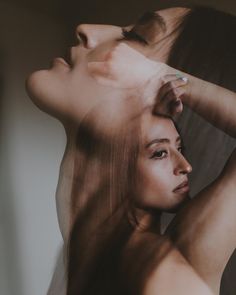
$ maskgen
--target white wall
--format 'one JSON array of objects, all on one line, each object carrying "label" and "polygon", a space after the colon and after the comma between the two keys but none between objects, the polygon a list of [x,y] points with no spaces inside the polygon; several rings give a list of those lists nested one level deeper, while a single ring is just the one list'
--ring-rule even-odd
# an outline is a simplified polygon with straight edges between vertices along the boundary
[{"label": "white wall", "polygon": [[64,46],[65,30],[63,26],[44,16],[0,0],[0,120],[1,124],[0,143],[0,267],[0,295],[39,295],[46,294],[52,275],[57,253],[62,241],[57,222],[55,200],[55,193],[60,161],[63,152],[65,141],[64,131],[59,123],[36,108],[27,97],[24,87],[25,77],[35,69],[47,67],[52,57],[58,55]]}]

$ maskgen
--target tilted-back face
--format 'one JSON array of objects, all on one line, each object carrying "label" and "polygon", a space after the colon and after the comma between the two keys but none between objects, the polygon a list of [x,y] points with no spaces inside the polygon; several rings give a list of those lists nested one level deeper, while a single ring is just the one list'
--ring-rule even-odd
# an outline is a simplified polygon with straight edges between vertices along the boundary
[{"label": "tilted-back face", "polygon": [[[70,62],[60,58],[55,59],[51,68],[33,73],[29,78],[27,82],[27,89],[34,102],[42,109],[61,120],[65,121],[71,118],[76,121],[81,119],[84,114],[93,108],[102,100],[109,100],[111,97],[118,100],[128,95],[123,86],[114,88],[112,84],[100,85],[94,78],[88,70],[88,62],[102,62],[109,58],[115,47],[121,43],[125,43],[150,59],[161,61],[166,61],[170,46],[176,34],[171,35],[177,25],[179,20],[189,11],[185,8],[172,8],[152,13],[146,13],[136,24],[123,28],[115,26],[105,25],[81,25],[77,27],[76,32],[81,44],[72,48],[70,54]],[[128,56],[123,56],[125,63],[129,64]],[[126,71],[118,73],[122,76]],[[79,112],[82,108],[84,113]],[[78,108],[79,103],[82,107]]]}]

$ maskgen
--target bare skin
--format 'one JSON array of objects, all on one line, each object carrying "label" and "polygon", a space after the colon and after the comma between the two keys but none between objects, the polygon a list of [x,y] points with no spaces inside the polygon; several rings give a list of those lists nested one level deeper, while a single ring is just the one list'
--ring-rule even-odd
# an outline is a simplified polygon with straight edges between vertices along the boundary
[{"label": "bare skin", "polygon": [[[221,278],[226,265],[230,257],[235,249],[236,243],[235,227],[236,223],[235,214],[236,203],[235,196],[235,181],[236,169],[235,171],[236,152],[234,151],[228,160],[223,170],[216,180],[197,195],[176,217],[171,223],[166,232],[171,238],[181,251],[181,252],[200,275],[204,279],[214,292],[214,294],[219,294]],[[182,101],[214,125],[230,135],[235,137],[236,129],[236,122],[235,118],[236,112],[236,95],[232,92],[217,86],[186,75],[190,81],[191,89],[187,87],[186,92],[182,97]],[[205,92],[200,90],[205,88]]]},{"label": "bare skin", "polygon": [[[235,220],[233,219],[235,215],[235,208],[233,192],[234,174],[232,169],[230,170],[226,166],[224,171],[214,183],[196,197],[186,209],[175,218],[168,228],[167,233],[174,240],[177,245],[181,245],[181,252],[209,286],[215,294],[219,294],[220,281],[222,276],[223,271],[229,259],[235,248],[235,235],[229,235],[226,233],[235,231]],[[186,95],[181,96],[183,103],[187,105],[214,125],[230,135],[235,137],[235,94],[222,88],[200,80],[186,74],[190,81],[191,88],[187,89]],[[194,220],[196,220],[196,226],[195,230],[186,230],[190,224],[194,225]],[[211,247],[206,247],[210,241],[215,241],[211,243],[217,249],[213,252]],[[192,234],[194,234],[197,241],[201,241],[198,245],[191,242],[193,239]],[[197,223],[198,217],[204,223]],[[183,223],[184,216],[188,216]],[[224,99],[224,104],[222,104],[222,96]],[[224,245],[219,242],[224,240]],[[206,261],[212,261],[206,265]],[[231,164],[235,160],[230,160]],[[201,210],[204,205],[205,210]],[[189,210],[189,215],[185,212]],[[208,230],[206,234],[204,229]],[[230,196],[224,197],[224,201],[222,196]],[[233,212],[229,216],[228,213]],[[202,247],[198,246],[202,243]],[[226,174],[226,177],[221,176]],[[220,220],[218,224],[217,220]]]},{"label": "bare skin", "polygon": [[[236,241],[235,228],[236,222],[235,215],[236,201],[235,199],[236,151],[234,151],[225,166],[223,170],[216,180],[197,195],[180,210],[170,224],[164,234],[165,237],[169,237],[173,244],[173,249],[177,248],[180,255],[184,257],[204,282],[209,286],[213,293],[218,295],[220,291],[220,284],[223,272],[230,257],[235,249]],[[175,75],[168,75],[163,78],[164,82],[169,81],[160,89],[158,97],[168,103],[172,100],[181,99],[183,103],[187,105],[211,123],[230,135],[235,137],[236,127],[236,95],[232,92],[184,73],[181,74],[188,78],[189,83],[185,84],[180,79],[176,79]],[[167,257],[172,259],[172,250]],[[158,275],[154,276],[154,281],[158,279]],[[173,263],[175,264],[175,257],[173,254]]]},{"label": "bare skin", "polygon": [[[165,233],[172,241],[201,277],[208,285],[215,294],[219,294],[222,275],[226,265],[235,248],[236,243],[235,226],[235,210],[236,206],[235,201],[235,166],[236,152],[234,151],[228,160],[223,170],[216,180],[202,191],[178,213],[170,224]],[[170,83],[165,84],[159,93],[160,97],[164,92],[168,93],[164,99],[169,100],[175,96],[180,96],[183,102],[201,115],[210,122],[230,135],[235,137],[235,93],[214,85],[182,73],[188,78],[190,82],[184,86],[181,81],[177,79],[172,75],[166,76],[165,81],[173,79]],[[206,89],[198,93],[198,89]],[[222,96],[225,100],[222,104]]]},{"label": "bare skin", "polygon": [[[65,114],[64,110],[59,109],[58,104],[54,107],[54,101],[48,101],[53,99],[47,98],[46,104],[43,100],[39,102],[37,98],[33,99],[40,108],[59,119],[62,123],[66,131],[67,137],[67,143],[64,155],[61,164],[59,179],[57,190],[56,198],[58,214],[58,219],[61,231],[64,241],[67,241],[68,234],[70,226],[69,201],[64,198],[64,190],[70,187],[71,180],[71,175],[73,175],[73,165],[68,164],[74,161],[73,160],[75,147],[75,138],[74,129],[76,124],[71,119],[72,115]],[[165,40],[165,38],[175,27],[177,20],[189,10],[185,8],[175,8],[159,11],[159,14],[162,15],[166,22],[167,31],[163,31],[159,29],[159,23],[155,21],[150,21],[150,25],[145,26],[142,30],[142,35],[148,35],[148,42],[152,45],[146,46],[134,40],[123,40],[119,42],[127,44],[152,60],[165,62],[165,61],[168,56],[168,49],[172,43],[173,39],[171,38]],[[117,40],[123,38],[122,33],[122,28],[120,27],[108,25],[79,25],[76,30],[77,35],[81,42],[80,47],[84,47],[88,52],[92,52],[93,55],[99,55],[99,52],[110,50],[111,46],[117,45]],[[80,117],[91,107],[90,105],[84,107],[82,113],[76,115]],[[149,34],[150,29],[153,29],[153,26],[156,26],[152,34]],[[135,25],[126,26],[127,31]],[[86,38],[87,41],[81,40],[81,35]],[[164,39],[157,46],[156,42],[161,40]],[[149,66],[148,72],[149,71],[152,66]],[[81,104],[80,101],[75,103]],[[160,72],[160,76],[164,74]],[[65,105],[63,109],[67,108]],[[137,24],[137,29],[139,28]]]},{"label": "bare skin", "polygon": [[191,294],[197,294],[212,295],[214,294],[204,280],[203,280],[181,252],[169,238],[165,236],[160,236],[156,233],[135,232],[133,239],[127,247],[127,254],[132,248],[132,257],[130,254],[124,255],[126,266],[126,273],[128,274],[140,268],[139,262],[146,258],[148,262],[149,257],[143,257],[141,247],[145,247],[147,245],[153,245],[158,240],[159,245],[152,254],[152,259],[155,263],[155,265],[149,273],[147,278],[142,278],[144,285],[140,293],[140,289],[132,291],[132,288],[134,281],[138,285],[138,279],[136,282],[128,276],[127,280],[131,285],[132,294],[143,294],[147,295],[162,294],[170,295],[174,293],[178,295],[189,294],[189,290],[191,289]]},{"label": "bare skin", "polygon": [[[191,201],[183,210],[179,212],[166,231],[165,235],[173,241],[172,250],[167,254],[165,259],[161,261],[156,260],[158,266],[152,275],[145,288],[144,294],[151,294],[164,289],[167,295],[169,285],[167,279],[170,275],[175,265],[178,269],[179,278],[175,276],[176,280],[176,286],[175,290],[179,290],[180,294],[184,294],[180,286],[177,287],[180,282],[181,277],[192,279],[191,287],[195,285],[194,289],[196,293],[207,294],[219,294],[220,281],[222,276],[223,271],[228,260],[235,248],[235,236],[226,234],[228,231],[233,232],[235,224],[234,217],[234,196],[233,192],[234,188],[234,171],[232,168],[233,164],[229,164],[222,174],[214,184],[202,192]],[[233,110],[234,97],[233,93],[190,76],[187,75],[191,84],[200,87],[206,83],[209,88],[210,97],[214,97],[217,100],[209,100],[204,94],[200,95],[191,88],[191,93],[186,90],[186,94],[182,98],[183,102],[192,106],[197,97],[199,114],[199,109],[205,109],[201,102],[209,107],[211,103],[215,111],[214,121],[221,122],[225,129],[224,120],[224,116],[226,109],[221,106],[217,95],[224,93],[224,98],[231,106],[230,110]],[[230,134],[234,132],[233,126],[236,123],[227,121]],[[179,81],[171,83],[173,89],[178,88]],[[142,235],[142,239],[149,243],[149,236]],[[169,244],[170,240],[164,240],[162,247]],[[210,243],[214,244],[215,252],[213,248]],[[164,238],[159,236],[160,242]],[[228,217],[231,211],[232,218]],[[228,109],[228,103],[224,104]],[[225,199],[225,195],[230,196]],[[167,83],[167,87],[171,87]],[[230,117],[234,120],[234,116]],[[227,220],[224,216],[228,216]],[[220,241],[224,241],[223,245]],[[196,240],[196,243],[192,242]]]},{"label": "bare skin", "polygon": [[[183,210],[179,212],[166,231],[163,246],[169,248],[170,243],[172,249],[163,261],[157,261],[158,267],[154,270],[144,290],[144,294],[155,294],[155,292],[165,292],[165,294],[172,294],[173,289],[182,294],[189,294],[189,290],[180,283],[182,278],[192,280],[191,286],[195,286],[196,294],[219,294],[220,280],[225,266],[235,247],[235,235],[226,235],[229,231],[234,233],[236,224],[234,216],[235,200],[233,196],[234,184],[234,170],[235,156],[232,157],[224,171],[214,183],[198,195]],[[191,87],[187,87],[185,95],[179,95],[184,103],[214,124],[231,135],[235,135],[235,94],[211,84],[187,75],[189,79]],[[69,227],[70,229],[69,201],[63,198],[63,191],[69,189],[74,166],[69,164],[73,160],[75,144],[74,139],[73,127],[63,115],[61,118],[67,132],[68,142],[64,157],[61,165],[60,176],[57,193],[58,202],[58,217],[64,241],[67,242]],[[106,26],[102,28],[103,34],[89,34],[87,29],[94,29],[86,25],[77,29],[88,37],[87,49],[93,49],[95,45],[97,51],[101,50],[100,45],[109,47],[120,34],[120,28]],[[133,41],[126,41],[126,43],[153,60],[165,61],[168,50],[158,50],[160,55],[156,56],[155,48],[151,46],[147,49]],[[169,284],[167,279],[176,265],[179,275],[169,291]],[[173,69],[168,68],[168,72],[160,72],[158,77],[173,73]],[[171,86],[172,89],[181,88],[177,82]],[[209,108],[214,110],[214,116],[209,117]],[[150,236],[141,235],[143,239],[149,242]],[[207,92],[198,90],[206,86]],[[155,236],[162,239],[157,230]],[[221,104],[221,97],[224,97],[224,105]],[[219,242],[224,240],[224,246]],[[214,252],[211,246],[211,242],[214,247]],[[211,262],[206,265],[206,261]],[[175,20],[176,15],[172,18]],[[225,116],[226,113],[231,115]]]}]

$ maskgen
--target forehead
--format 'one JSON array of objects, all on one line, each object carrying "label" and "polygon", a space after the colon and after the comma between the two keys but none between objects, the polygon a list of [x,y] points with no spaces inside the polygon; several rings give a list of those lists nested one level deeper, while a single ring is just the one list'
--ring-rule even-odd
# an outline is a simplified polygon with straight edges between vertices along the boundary
[{"label": "forehead", "polygon": [[160,116],[155,115],[155,116],[149,113],[146,113],[142,115],[141,122],[141,128],[142,142],[146,143],[154,139],[159,138],[167,138],[171,140],[169,141],[175,141],[179,134],[178,133],[172,120],[171,119]]}]

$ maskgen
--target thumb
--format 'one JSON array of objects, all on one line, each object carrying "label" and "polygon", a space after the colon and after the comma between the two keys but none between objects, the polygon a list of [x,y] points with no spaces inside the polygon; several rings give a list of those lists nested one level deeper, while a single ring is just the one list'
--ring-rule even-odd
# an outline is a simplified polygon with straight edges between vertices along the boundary
[{"label": "thumb", "polygon": [[121,88],[121,86],[119,82],[116,78],[114,74],[112,74],[109,63],[107,62],[89,62],[87,66],[90,74],[98,83],[105,86],[117,88]]},{"label": "thumb", "polygon": [[105,61],[106,62],[89,62],[87,66],[88,68],[89,73],[94,77],[98,77],[99,76],[108,78],[112,79],[112,77],[110,69],[109,63]]}]

